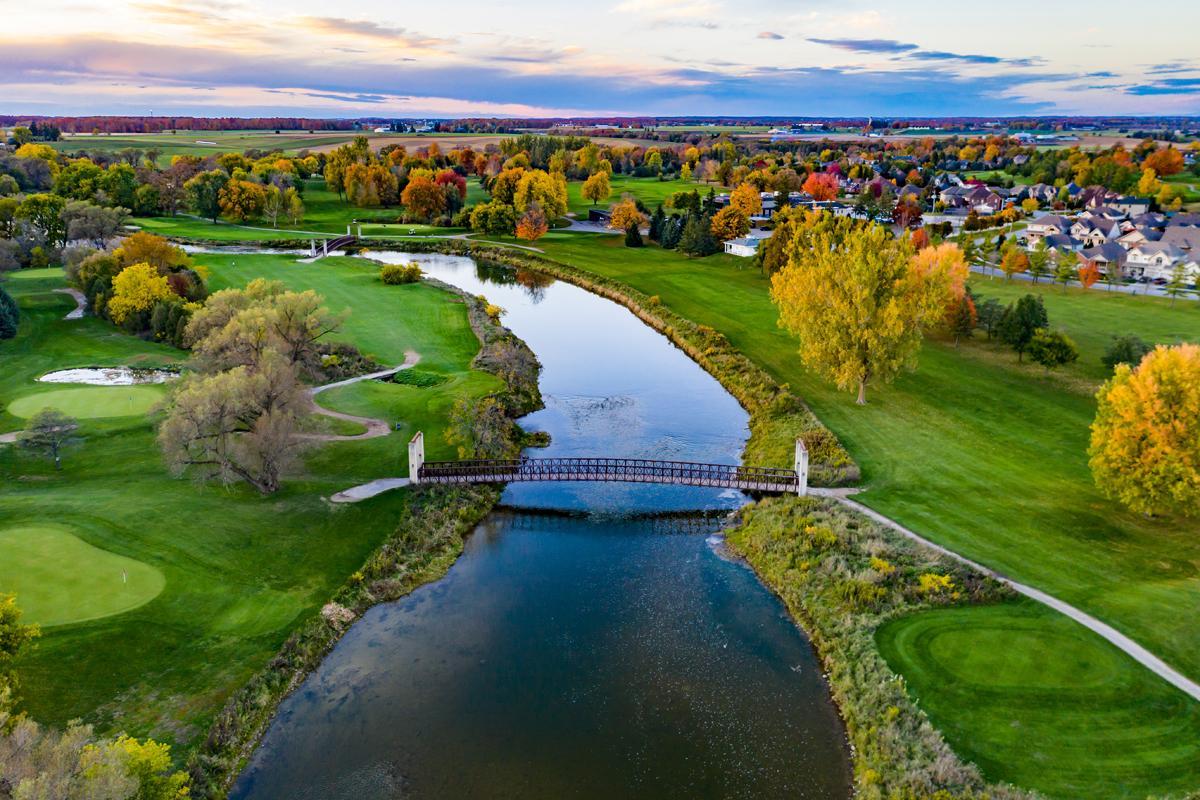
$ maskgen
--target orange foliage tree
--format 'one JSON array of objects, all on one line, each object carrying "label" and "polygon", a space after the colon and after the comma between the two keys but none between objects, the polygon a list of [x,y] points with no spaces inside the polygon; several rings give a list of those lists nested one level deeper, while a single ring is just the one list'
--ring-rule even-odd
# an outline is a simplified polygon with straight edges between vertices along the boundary
[{"label": "orange foliage tree", "polygon": [[914,249],[921,250],[929,246],[930,243],[928,233],[922,228],[913,231],[910,238]]},{"label": "orange foliage tree", "polygon": [[1200,502],[1200,346],[1185,344],[1174,347],[1159,346],[1136,366],[1118,364],[1115,375],[1099,390],[1097,415],[1091,429],[1090,466],[1097,485],[1109,497],[1143,514],[1175,511],[1187,516],[1195,513]]},{"label": "orange foliage tree", "polygon": [[219,206],[223,213],[233,221],[239,222],[260,217],[266,201],[266,193],[262,186],[247,181],[231,180],[219,191]]},{"label": "orange foliage tree", "polygon": [[611,216],[608,228],[615,230],[626,230],[632,225],[640,226],[646,223],[646,217],[637,210],[635,202],[632,198],[625,198],[613,205],[610,210]]},{"label": "orange foliage tree", "polygon": [[730,205],[738,209],[748,216],[753,216],[762,213],[762,203],[759,190],[751,183],[742,183],[730,195]]},{"label": "orange foliage tree", "polygon": [[549,228],[545,214],[537,203],[532,203],[518,220],[516,228],[516,235],[532,244],[544,235]]},{"label": "orange foliage tree", "polygon": [[1185,165],[1184,159],[1180,152],[1173,147],[1168,147],[1150,154],[1143,163],[1144,168],[1153,169],[1158,176],[1167,176],[1175,174],[1181,171]]},{"label": "orange foliage tree", "polygon": [[425,176],[418,176],[412,178],[402,193],[401,200],[409,213],[421,218],[429,218],[445,209],[446,199],[444,188]]},{"label": "orange foliage tree", "polygon": [[811,196],[815,201],[828,201],[836,198],[839,190],[838,176],[827,173],[814,173],[807,178],[803,185],[803,191]]},{"label": "orange foliage tree", "polygon": [[1078,270],[1078,279],[1084,289],[1088,289],[1096,283],[1101,276],[1100,271],[1092,262],[1088,261]]}]

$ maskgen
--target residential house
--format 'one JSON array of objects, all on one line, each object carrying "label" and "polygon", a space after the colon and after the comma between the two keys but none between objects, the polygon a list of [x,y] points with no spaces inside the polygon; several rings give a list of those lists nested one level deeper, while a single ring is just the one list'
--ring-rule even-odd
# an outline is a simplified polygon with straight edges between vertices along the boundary
[{"label": "residential house", "polygon": [[1058,215],[1045,215],[1032,220],[1026,230],[1027,239],[1036,240],[1054,234],[1065,234],[1071,227],[1071,222]]},{"label": "residential house", "polygon": [[1025,188],[1029,197],[1036,199],[1043,204],[1047,204],[1051,203],[1056,199],[1059,190],[1053,186],[1042,183],[1039,183]]},{"label": "residential house", "polygon": [[1086,265],[1095,267],[1104,275],[1112,274],[1117,275],[1121,274],[1127,258],[1127,251],[1115,242],[1106,242],[1083,250],[1082,255],[1085,260]]},{"label": "residential house", "polygon": [[1048,248],[1056,251],[1075,252],[1081,252],[1084,248],[1083,242],[1065,233],[1053,233],[1045,236],[1044,240]]},{"label": "residential house", "polygon": [[1101,186],[1089,186],[1078,194],[1076,200],[1088,208],[1093,208],[1107,205],[1121,197],[1118,193]]},{"label": "residential house", "polygon": [[745,257],[751,257],[755,255],[761,239],[749,237],[741,238],[730,240],[724,242],[725,252],[736,256]]},{"label": "residential house", "polygon": [[1146,277],[1151,279],[1162,278],[1169,279],[1176,266],[1187,259],[1187,253],[1176,245],[1160,243],[1143,244],[1129,250],[1126,263],[1126,273],[1136,277]]},{"label": "residential house", "polygon": [[1125,219],[1127,215],[1123,212],[1116,209],[1111,206],[1101,205],[1088,209],[1079,215],[1084,218],[1098,217],[1118,222]]},{"label": "residential house", "polygon": [[1110,202],[1109,205],[1121,212],[1128,217],[1132,217],[1149,212],[1149,206],[1150,200],[1131,196],[1124,196]]},{"label": "residential house", "polygon": [[1071,227],[1069,231],[1071,235],[1084,241],[1087,246],[1094,247],[1109,242],[1115,242],[1122,234],[1119,223],[1102,217],[1088,217],[1077,220]]},{"label": "residential house", "polygon": [[1200,227],[1200,214],[1184,213],[1177,213],[1167,221],[1167,227]]},{"label": "residential house", "polygon": [[1163,233],[1152,228],[1142,229],[1134,228],[1125,233],[1117,239],[1118,243],[1127,249],[1131,249],[1142,244],[1159,242]]},{"label": "residential house", "polygon": [[1166,223],[1166,217],[1158,213],[1151,212],[1138,214],[1130,217],[1129,222],[1135,227],[1139,229],[1146,229],[1163,228]]},{"label": "residential house", "polygon": [[1169,226],[1163,233],[1158,243],[1173,245],[1192,254],[1200,255],[1200,227]]}]

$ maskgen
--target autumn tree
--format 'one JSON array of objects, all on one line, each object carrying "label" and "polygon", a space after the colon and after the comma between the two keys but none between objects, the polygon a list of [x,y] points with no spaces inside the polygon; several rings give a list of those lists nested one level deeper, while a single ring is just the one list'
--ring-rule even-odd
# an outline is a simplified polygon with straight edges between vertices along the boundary
[{"label": "autumn tree", "polygon": [[1043,329],[1037,329],[1029,344],[1028,351],[1033,362],[1043,366],[1047,376],[1050,369],[1059,367],[1077,360],[1079,356],[1079,351],[1073,342],[1062,332]]},{"label": "autumn tree", "polygon": [[1029,259],[1023,251],[1018,247],[1014,245],[1005,248],[1000,264],[1001,271],[1005,274],[1005,285],[1008,282],[1012,275],[1026,272],[1030,267]]},{"label": "autumn tree", "polygon": [[61,469],[61,455],[79,445],[82,440],[76,437],[77,421],[56,408],[43,408],[28,419],[24,429],[17,434],[16,440],[19,448],[30,453],[54,459],[56,471]]},{"label": "autumn tree", "polygon": [[907,239],[894,240],[883,226],[858,227],[851,219],[822,216],[811,229],[801,228],[790,245],[788,266],[772,277],[771,298],[780,307],[781,325],[799,339],[802,362],[842,388],[858,387],[858,403],[865,403],[867,385],[891,380],[900,368],[913,368],[924,329],[941,322],[952,299],[960,295],[969,272],[956,245],[949,244],[926,249],[915,255]]},{"label": "autumn tree", "polygon": [[954,346],[957,347],[961,336],[971,337],[977,324],[977,314],[974,302],[966,291],[961,296],[952,301],[946,313],[945,322],[949,332],[954,335]]},{"label": "autumn tree", "polygon": [[[1077,272],[1077,278],[1081,285],[1085,289],[1089,289],[1098,281],[1101,276],[1100,269],[1091,261],[1082,263]],[[1115,269],[1115,266],[1110,265],[1110,269]]]},{"label": "autumn tree", "polygon": [[219,192],[219,206],[224,215],[235,222],[240,222],[257,219],[261,217],[266,200],[266,191],[263,186],[242,180],[230,180]]},{"label": "autumn tree", "polygon": [[762,203],[760,193],[754,185],[749,183],[742,183],[730,194],[730,205],[744,213],[748,218],[762,213]]},{"label": "autumn tree", "polygon": [[599,172],[585,180],[581,191],[584,199],[591,200],[594,206],[599,202],[608,198],[611,193],[610,185],[607,173]]},{"label": "autumn tree", "polygon": [[441,186],[424,176],[416,176],[409,181],[401,196],[401,201],[411,214],[422,219],[428,219],[442,212],[446,206],[446,196]]},{"label": "autumn tree", "polygon": [[836,175],[828,173],[813,173],[804,182],[802,191],[808,194],[816,201],[826,201],[836,199],[839,189],[839,182]]},{"label": "autumn tree", "polygon": [[516,235],[532,244],[546,234],[549,228],[545,215],[540,206],[535,203],[529,206],[519,219],[516,228]]},{"label": "autumn tree", "polygon": [[1185,167],[1185,161],[1181,153],[1171,145],[1166,148],[1161,149],[1147,156],[1143,163],[1143,167],[1154,170],[1158,176],[1170,176],[1179,172]]},{"label": "autumn tree", "polygon": [[445,432],[446,441],[458,448],[459,457],[463,459],[487,459],[507,456],[512,448],[510,432],[513,423],[506,417],[498,400],[493,397],[474,398],[467,396],[458,396],[450,413],[449,424]]},{"label": "autumn tree", "polygon": [[631,225],[639,226],[646,224],[646,217],[637,209],[635,201],[631,198],[627,197],[613,205],[610,209],[610,216],[609,229],[624,231]]},{"label": "autumn tree", "polygon": [[547,216],[557,219],[567,212],[568,204],[568,192],[565,177],[560,173],[550,173],[540,170],[528,170],[521,177],[514,192],[513,206],[522,212],[533,204],[537,204]]},{"label": "autumn tree", "polygon": [[286,217],[293,227],[298,226],[303,220],[305,213],[305,207],[296,189],[289,187],[284,194],[284,200],[285,204],[284,213]]},{"label": "autumn tree", "polygon": [[731,205],[716,214],[712,219],[711,226],[712,236],[718,241],[727,241],[744,236],[750,229],[750,222],[747,216],[739,209]]},{"label": "autumn tree", "polygon": [[[6,728],[6,711],[15,703],[18,684],[17,678],[13,665],[20,652],[29,647],[32,640],[41,635],[38,625],[21,624],[20,620],[23,612],[16,604],[16,595],[11,593],[0,593],[0,732]],[[0,757],[0,764],[5,760]]]},{"label": "autumn tree", "polygon": [[181,247],[173,244],[163,236],[143,231],[137,231],[121,240],[120,245],[113,253],[123,267],[141,263],[149,264],[162,274],[194,268],[194,262]]},{"label": "autumn tree", "polygon": [[107,304],[108,311],[114,322],[121,325],[130,315],[152,310],[157,303],[174,299],[176,295],[172,292],[167,277],[161,274],[151,264],[143,263],[134,265],[121,270],[112,281],[112,295]]},{"label": "autumn tree", "polygon": [[1185,344],[1174,347],[1159,346],[1137,365],[1119,364],[1113,377],[1097,392],[1098,410],[1091,431],[1090,466],[1098,487],[1109,497],[1143,514],[1177,512],[1187,516],[1194,514],[1200,501],[1200,346]]}]

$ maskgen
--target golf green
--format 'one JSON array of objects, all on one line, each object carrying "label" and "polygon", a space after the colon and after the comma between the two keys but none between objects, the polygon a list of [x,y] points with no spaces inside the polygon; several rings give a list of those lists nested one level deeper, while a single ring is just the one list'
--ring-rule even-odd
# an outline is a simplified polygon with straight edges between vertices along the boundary
[{"label": "golf green", "polygon": [[55,525],[26,525],[0,529],[0,591],[17,594],[19,606],[24,610],[23,622],[38,623],[46,627],[101,618],[127,611],[147,603],[159,594],[165,586],[165,576],[157,569],[147,564],[94,547],[76,536],[67,528]]},{"label": "golf green", "polygon": [[165,389],[159,385],[100,387],[91,386],[76,388],[61,389],[25,396],[13,401],[7,410],[16,417],[28,418],[44,408],[53,407],[75,418],[92,418],[126,416],[145,413],[162,398]]},{"label": "golf green", "polygon": [[878,630],[876,638],[889,665],[906,680],[909,691],[960,756],[979,765],[990,779],[1008,782],[1065,800],[1102,797],[1139,800],[1155,793],[1188,791],[1200,783],[1200,763],[1196,762],[1194,744],[1200,736],[1200,705],[1164,682],[1117,649],[1069,619],[1029,600],[1000,605],[933,611],[889,622]]}]

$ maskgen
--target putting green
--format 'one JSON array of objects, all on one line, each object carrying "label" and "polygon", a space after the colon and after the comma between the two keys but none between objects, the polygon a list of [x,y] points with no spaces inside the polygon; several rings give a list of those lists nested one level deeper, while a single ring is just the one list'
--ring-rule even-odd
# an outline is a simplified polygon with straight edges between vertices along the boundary
[{"label": "putting green", "polygon": [[1030,600],[999,605],[932,611],[888,622],[875,635],[888,664],[906,679],[911,693],[959,755],[979,765],[990,779],[1010,782],[1064,800],[1140,800],[1150,795],[1185,793],[1200,785],[1200,705],[1082,626]]},{"label": "putting green", "polygon": [[165,578],[159,570],[147,564],[94,547],[71,533],[69,529],[54,525],[27,525],[0,529],[0,591],[7,593],[17,592],[17,605],[24,611],[23,622],[38,623],[46,627],[110,616],[141,606],[156,597],[165,586]]},{"label": "putting green", "polygon": [[26,396],[14,400],[8,407],[8,411],[15,416],[28,418],[45,407],[57,408],[69,416],[80,418],[91,418],[125,416],[145,413],[164,396],[165,390],[161,385],[140,385],[134,386],[100,387],[93,386],[55,390]]}]

